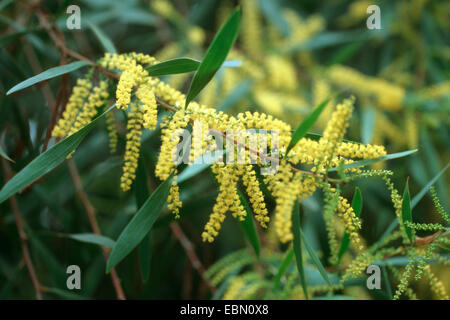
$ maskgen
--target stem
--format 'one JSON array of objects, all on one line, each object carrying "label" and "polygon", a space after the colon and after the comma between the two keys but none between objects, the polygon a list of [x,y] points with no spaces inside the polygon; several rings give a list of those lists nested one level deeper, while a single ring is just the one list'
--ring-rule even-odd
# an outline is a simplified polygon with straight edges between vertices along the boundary
[{"label": "stem", "polygon": [[174,222],[170,224],[171,231],[178,240],[184,249],[191,264],[196,270],[200,275],[203,280],[213,294],[215,293],[216,289],[215,287],[205,275],[205,269],[196,254],[193,246],[190,240],[186,236],[177,222]]},{"label": "stem", "polygon": [[[97,221],[95,208],[92,205],[83,189],[82,182],[75,164],[73,160],[69,158],[68,164],[71,176],[75,186],[77,195],[82,203],[84,207],[88,217],[93,233],[100,236],[101,232]],[[116,292],[117,298],[120,300],[126,300],[123,290],[120,283],[120,280],[114,268],[110,272],[113,285]],[[109,252],[109,247],[101,246],[102,251],[106,261],[108,260]]]},{"label": "stem", "polygon": [[[13,212],[15,221],[19,236],[22,254],[25,263],[28,271],[38,300],[42,300],[43,298],[41,290],[41,286],[36,274],[31,258],[29,249],[28,244],[28,239],[26,234],[24,230],[25,223],[20,212],[15,196],[11,196],[9,200],[11,209]],[[9,180],[13,177],[13,173],[6,159],[2,158],[2,165],[6,181]]]}]

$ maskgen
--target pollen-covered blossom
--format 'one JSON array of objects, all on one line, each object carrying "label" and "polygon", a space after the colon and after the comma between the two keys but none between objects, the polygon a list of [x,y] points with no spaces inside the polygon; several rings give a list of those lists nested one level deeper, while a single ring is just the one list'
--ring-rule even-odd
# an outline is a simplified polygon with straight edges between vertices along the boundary
[{"label": "pollen-covered blossom", "polygon": [[121,177],[121,187],[123,191],[127,191],[130,189],[133,182],[134,181],[137,168],[140,148],[140,143],[142,131],[143,116],[142,111],[138,105],[133,104],[130,109],[128,116],[127,129],[127,133],[126,138],[127,138],[125,154],[124,159],[123,173]]},{"label": "pollen-covered blossom", "polygon": [[239,178],[238,174],[239,169],[236,165],[228,166],[224,164],[213,164],[211,168],[216,177],[219,187],[219,192],[212,212],[202,234],[203,241],[212,242],[218,234],[222,224],[225,219],[226,215],[225,215],[228,210],[232,211],[234,216],[243,220],[246,215],[244,207],[240,204],[240,200],[236,190],[236,185]]},{"label": "pollen-covered blossom", "polygon": [[179,198],[180,198],[179,191],[179,187],[176,181],[176,176],[172,182],[172,183],[171,187],[169,191],[169,195],[167,200],[168,202],[168,208],[178,219],[179,215],[179,209],[181,208],[182,204],[182,203]]},{"label": "pollen-covered blossom", "polygon": [[72,127],[79,113],[82,108],[86,98],[89,96],[92,84],[87,77],[83,79],[78,79],[76,86],[74,86],[70,97],[66,106],[65,110],[62,115],[57,124],[54,128],[52,132],[52,136],[59,138],[63,138],[68,134]]},{"label": "pollen-covered blossom", "polygon": [[140,86],[136,92],[136,95],[142,103],[144,122],[143,124],[144,128],[155,129],[157,122],[157,104],[154,92],[150,84],[147,83]]},{"label": "pollen-covered blossom", "polygon": [[337,208],[336,209],[338,217],[341,218],[344,224],[346,233],[348,233],[352,242],[353,242],[358,251],[362,251],[364,249],[357,231],[361,228],[361,221],[356,215],[353,209],[346,199],[340,196],[338,200]]}]

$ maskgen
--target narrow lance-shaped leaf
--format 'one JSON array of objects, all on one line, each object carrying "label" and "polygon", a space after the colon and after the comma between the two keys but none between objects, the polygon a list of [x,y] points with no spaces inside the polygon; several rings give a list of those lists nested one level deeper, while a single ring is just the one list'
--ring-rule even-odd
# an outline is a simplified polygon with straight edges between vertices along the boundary
[{"label": "narrow lance-shaped leaf", "polygon": [[200,64],[196,73],[195,74],[186,97],[186,108],[192,100],[195,99],[200,92],[208,83],[224,62],[229,51],[233,45],[237,37],[240,23],[241,13],[239,8],[236,8],[217,34],[208,49],[204,58]]},{"label": "narrow lance-shaped leaf", "polygon": [[413,223],[412,222],[412,218],[411,207],[410,196],[408,182],[407,180],[403,195],[402,208],[402,221],[404,225],[405,231],[410,241],[413,242],[414,240],[414,236],[413,232],[411,228],[404,223],[409,222]]},{"label": "narrow lance-shaped leaf", "polygon": [[[417,149],[413,149],[415,150],[410,150],[402,152],[391,154],[376,158],[367,160],[363,160],[350,163],[345,165],[341,165],[339,168],[344,169],[342,170],[355,168],[369,165],[382,161],[388,160],[395,159],[407,156],[417,152]],[[328,171],[330,172],[337,171],[338,167],[333,167],[335,168],[330,168]]]},{"label": "narrow lance-shaped leaf", "polygon": [[51,79],[64,74],[69,73],[87,65],[91,65],[91,63],[86,61],[77,61],[61,66],[51,68],[41,73],[21,82],[10,89],[7,93],[8,95],[26,88],[43,81]]},{"label": "narrow lance-shaped leaf", "polygon": [[315,264],[325,281],[331,286],[331,283],[329,279],[326,271],[313,249],[308,242],[304,234],[303,233],[301,227],[300,230],[300,234],[306,249],[308,252],[310,256],[313,263]]},{"label": "narrow lance-shaped leaf", "polygon": [[176,58],[170,60],[164,61],[150,66],[145,69],[149,72],[149,75],[154,76],[160,76],[164,75],[186,73],[196,71],[199,65],[200,65],[200,61],[188,58]]},{"label": "narrow lance-shaped leaf", "polygon": [[290,249],[283,260],[274,278],[273,285],[273,290],[277,290],[280,284],[281,278],[286,272],[287,269],[291,263],[294,257],[294,250]]},{"label": "narrow lance-shaped leaf", "polygon": [[308,295],[305,275],[304,270],[302,252],[302,240],[300,234],[301,229],[300,220],[300,207],[298,201],[295,202],[292,214],[292,229],[294,237],[293,244],[293,249],[295,254],[297,267],[300,277],[301,284],[305,295],[305,298],[309,300]]},{"label": "narrow lance-shaped leaf", "polygon": [[256,231],[252,216],[252,213],[248,204],[248,203],[245,198],[241,191],[238,188],[238,192],[241,203],[246,211],[246,216],[244,221],[240,221],[240,225],[242,228],[247,239],[252,246],[256,253],[259,258],[260,254],[260,244],[258,235]]},{"label": "narrow lance-shaped leaf", "polygon": [[[138,250],[139,258],[141,275],[144,282],[148,281],[150,273],[151,259],[152,255],[151,246],[152,231],[149,231],[140,244],[139,243]],[[147,174],[145,168],[145,164],[142,157],[140,157],[138,165],[135,185],[135,189],[136,203],[138,208],[142,207],[149,196],[149,191],[147,181]]]},{"label": "narrow lance-shaped leaf", "polygon": [[[356,188],[351,205],[353,209],[356,216],[356,217],[360,217],[360,216],[362,209],[362,196],[359,188],[357,186]],[[342,239],[341,244],[338,255],[339,262],[346,251],[347,251],[350,243],[350,237],[348,233],[345,233]]]},{"label": "narrow lance-shaped leaf", "polygon": [[107,110],[81,129],[50,148],[36,158],[6,183],[0,191],[0,203],[1,203],[20,190],[38,179],[52,170],[65,160],[68,154],[75,150],[84,138],[102,117],[114,107],[114,105]]},{"label": "narrow lance-shaped leaf", "polygon": [[307,132],[314,124],[326,106],[330,100],[330,98],[328,98],[324,101],[312,112],[302,121],[296,129],[292,136],[291,140],[286,151],[286,156],[292,148],[296,145],[299,140],[305,136]]},{"label": "narrow lance-shaped leaf", "polygon": [[96,25],[90,22],[87,23],[95,35],[99,40],[105,50],[105,52],[112,53],[117,53],[117,51],[113,43],[109,37]]},{"label": "narrow lance-shaped leaf", "polygon": [[450,161],[442,170],[425,185],[418,194],[415,195],[411,202],[411,208],[412,210],[423,197],[428,191],[431,187],[442,175],[448,168],[450,165]]},{"label": "narrow lance-shaped leaf", "polygon": [[102,235],[98,235],[90,233],[82,233],[78,234],[68,234],[63,236],[82,242],[100,245],[101,246],[105,246],[111,248],[114,246],[114,241],[108,237]]},{"label": "narrow lance-shaped leaf", "polygon": [[165,205],[171,184],[172,177],[170,177],[162,183],[157,188],[138,211],[122,232],[116,242],[112,250],[107,263],[106,271],[109,272],[135,248],[142,240],[151,229],[155,221],[156,221]]},{"label": "narrow lance-shaped leaf", "polygon": [[8,156],[4,151],[0,145],[0,156],[4,158],[9,161],[14,162],[11,158],[8,157]]}]

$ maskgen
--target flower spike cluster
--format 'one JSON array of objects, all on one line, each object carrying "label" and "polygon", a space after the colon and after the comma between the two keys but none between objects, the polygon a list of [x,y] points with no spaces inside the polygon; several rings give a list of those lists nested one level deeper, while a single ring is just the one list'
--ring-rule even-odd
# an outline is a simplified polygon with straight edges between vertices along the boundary
[{"label": "flower spike cluster", "polygon": [[[353,110],[354,99],[350,98],[337,105],[326,126],[323,136],[317,141],[302,137],[286,158],[285,152],[292,137],[292,129],[290,125],[270,115],[256,112],[246,112],[231,116],[193,101],[185,107],[185,95],[159,79],[149,75],[145,68],[157,62],[154,57],[130,52],[130,54],[107,54],[98,61],[103,68],[120,75],[116,91],[116,107],[126,111],[128,118],[123,172],[120,185],[124,191],[129,191],[135,179],[139,156],[142,130],[155,128],[157,123],[157,99],[165,102],[175,111],[161,122],[161,147],[154,173],[162,181],[178,174],[177,146],[185,139],[182,135],[184,129],[192,126],[194,135],[186,155],[190,162],[216,149],[216,142],[211,135],[211,131],[226,133],[227,162],[216,162],[211,167],[219,186],[219,193],[209,219],[202,234],[203,241],[212,242],[218,235],[228,211],[236,219],[243,220],[247,214],[238,192],[239,187],[249,201],[251,210],[262,228],[266,228],[271,220],[260,185],[264,183],[275,199],[274,222],[277,235],[282,243],[292,240],[291,219],[294,203],[311,195],[318,189],[324,189],[328,169],[360,159],[372,159],[386,154],[384,147],[351,143],[342,141]],[[82,109],[83,100],[88,100],[87,105],[98,105],[97,98],[89,97],[90,81],[81,79],[71,101],[71,106],[62,120],[61,127],[65,126],[75,113],[96,115],[91,109]],[[340,196],[335,213],[337,218],[341,219],[356,246],[360,246],[356,232],[361,224],[346,200]],[[254,170],[267,164],[265,152],[275,146],[272,140],[274,129],[277,134],[277,153],[270,156],[278,161],[261,181]],[[174,179],[168,197],[168,209],[178,217],[181,206],[179,186]],[[107,121],[113,147],[116,140],[113,122],[114,117],[110,116]],[[254,137],[261,152],[243,148]],[[311,167],[310,173],[296,169],[297,165]],[[278,82],[283,86],[291,86],[290,82]],[[103,92],[105,85],[101,83],[99,90]]]}]

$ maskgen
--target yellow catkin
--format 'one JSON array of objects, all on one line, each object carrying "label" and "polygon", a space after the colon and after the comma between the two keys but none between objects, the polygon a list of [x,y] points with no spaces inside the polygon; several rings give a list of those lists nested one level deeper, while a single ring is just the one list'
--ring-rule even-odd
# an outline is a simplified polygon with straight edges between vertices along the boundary
[{"label": "yellow catkin", "polygon": [[152,130],[156,128],[157,120],[157,104],[154,92],[150,83],[146,83],[137,88],[136,95],[142,104],[143,116],[143,124],[144,128],[152,129]]},{"label": "yellow catkin", "polygon": [[261,15],[258,7],[255,0],[241,0],[242,12],[242,32],[241,37],[244,49],[250,57],[257,60],[261,57],[262,51],[262,44],[261,29],[262,31]]},{"label": "yellow catkin", "polygon": [[116,152],[118,139],[118,135],[116,126],[115,121],[115,116],[114,109],[106,114],[106,122],[109,139],[109,143],[110,151],[112,154]]},{"label": "yellow catkin", "polygon": [[[270,149],[272,130],[277,130],[279,152],[283,156],[292,137],[292,129],[290,125],[265,113],[247,112],[232,116],[193,101],[185,108],[185,95],[157,78],[150,77],[143,67],[156,62],[154,58],[144,55],[131,54],[107,55],[99,61],[101,65],[111,70],[118,70],[122,72],[121,78],[126,77],[122,90],[117,89],[116,97],[121,108],[126,108],[129,98],[133,107],[129,114],[129,118],[124,173],[121,183],[123,189],[128,190],[133,182],[139,154],[139,142],[142,126],[154,127],[156,119],[156,107],[153,100],[154,96],[175,108],[173,115],[165,117],[161,125],[161,147],[154,174],[161,180],[166,180],[172,174],[177,174],[176,148],[181,139],[180,135],[187,126],[189,122],[193,123],[194,138],[188,159],[192,161],[215,147],[207,133],[212,129],[224,132],[232,130],[238,134],[234,137],[244,142],[252,137],[246,129],[264,129],[266,134],[257,133],[258,149],[263,138],[268,138],[265,150],[258,150],[264,152]],[[323,135],[318,142],[303,137],[289,153],[289,162],[281,160],[275,173],[264,177],[268,190],[273,194],[276,204],[274,218],[275,230],[281,242],[292,241],[291,222],[293,204],[311,195],[320,186],[320,178],[325,168],[337,166],[341,163],[349,163],[357,159],[370,159],[385,154],[384,148],[380,146],[354,144],[342,142],[353,108],[354,99],[347,99],[337,105],[328,122]],[[243,220],[247,214],[242,204],[236,188],[239,181],[242,181],[256,218],[264,228],[269,220],[265,203],[250,161],[261,165],[265,162],[247,149],[242,155],[243,164],[229,163],[218,163],[211,165],[219,185],[219,192],[208,221],[202,234],[203,241],[212,242],[218,235],[227,212],[231,213],[236,219]],[[177,215],[181,206],[178,186],[173,183],[169,197],[170,209]],[[317,177],[294,171],[290,165],[309,164],[319,173]],[[137,103],[133,102],[127,81],[127,76],[133,84],[131,89],[136,88]],[[202,124],[201,141],[195,137],[198,130],[195,124]],[[235,145],[233,150],[244,149]],[[237,161],[236,152],[233,158]]]},{"label": "yellow catkin", "polygon": [[430,284],[430,287],[433,292],[438,299],[443,300],[450,300],[449,296],[446,291],[445,287],[441,281],[433,274],[429,265],[427,265],[424,269],[424,273]]},{"label": "yellow catkin", "polygon": [[182,202],[180,200],[179,187],[176,181],[176,177],[174,177],[171,187],[169,191],[168,202],[168,208],[178,219],[179,215],[179,210],[182,206]]},{"label": "yellow catkin", "polygon": [[186,126],[188,122],[188,118],[186,114],[184,109],[180,109],[179,111],[175,112],[170,122],[162,125],[162,144],[160,152],[156,166],[155,171],[156,176],[162,180],[166,180],[170,175],[173,171],[176,166],[175,157],[176,156],[173,152],[180,141],[180,130]]},{"label": "yellow catkin", "polygon": [[94,117],[98,112],[97,109],[105,104],[109,95],[107,90],[108,88],[107,81],[100,81],[99,85],[93,88],[93,89],[82,109],[77,116],[68,134],[70,135],[76,132],[84,126],[91,122]]},{"label": "yellow catkin", "polygon": [[142,111],[138,105],[134,104],[130,109],[128,116],[126,142],[126,147],[124,159],[123,173],[121,177],[121,187],[123,191],[127,191],[130,189],[133,182],[134,181],[137,168],[140,149],[140,143],[142,130],[143,116]]},{"label": "yellow catkin", "polygon": [[262,227],[266,228],[269,221],[268,212],[265,204],[263,195],[261,189],[260,191],[259,183],[256,176],[255,172],[251,166],[245,166],[245,172],[243,176],[243,183],[246,188],[246,191],[249,196],[255,218],[261,225]]},{"label": "yellow catkin", "polygon": [[288,59],[278,55],[270,55],[264,59],[268,73],[268,83],[271,88],[284,90],[291,91],[296,89],[298,85],[295,66]]},{"label": "yellow catkin", "polygon": [[[313,103],[314,107],[317,107],[327,99],[330,97],[331,90],[330,86],[328,82],[320,78],[314,80],[313,87]],[[317,125],[321,128],[325,128],[327,123],[331,116],[333,108],[333,102],[329,101],[327,105],[319,117],[317,121]]]},{"label": "yellow catkin", "polygon": [[353,209],[349,203],[346,199],[340,196],[338,202],[336,210],[338,217],[343,221],[345,228],[346,233],[349,234],[351,240],[353,244],[354,244],[358,251],[364,250],[364,247],[359,236],[357,231],[361,229],[361,222],[355,213]]},{"label": "yellow catkin", "polygon": [[405,94],[405,90],[403,88],[378,78],[367,76],[352,68],[338,65],[335,65],[329,68],[328,75],[329,79],[334,83],[343,87],[349,87],[356,91],[359,94],[369,96],[373,95],[375,97],[376,101],[375,101],[380,108],[391,111],[396,111],[401,108]]},{"label": "yellow catkin", "polygon": [[90,81],[86,79],[78,79],[77,83],[74,87],[70,96],[64,112],[58,122],[55,126],[52,132],[52,136],[58,138],[62,138],[66,136],[70,131],[84,103],[86,98],[89,96],[92,85]]}]

